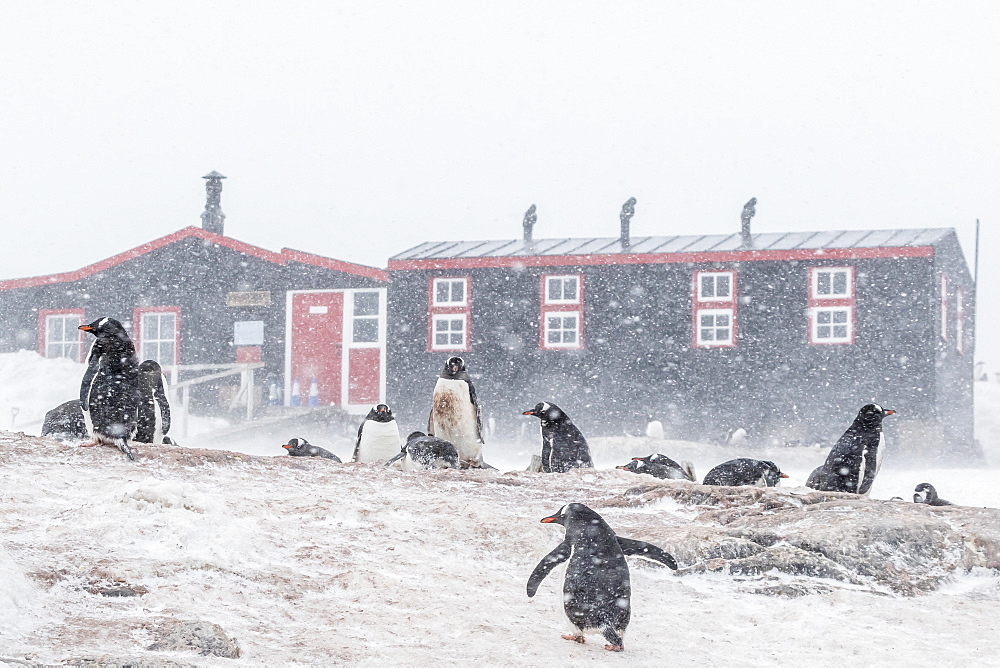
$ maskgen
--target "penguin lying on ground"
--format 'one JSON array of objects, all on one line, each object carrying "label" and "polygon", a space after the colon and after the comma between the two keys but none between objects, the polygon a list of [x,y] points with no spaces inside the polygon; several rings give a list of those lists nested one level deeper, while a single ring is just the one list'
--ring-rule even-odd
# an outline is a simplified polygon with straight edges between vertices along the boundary
[{"label": "penguin lying on ground", "polygon": [[620,470],[625,470],[652,475],[662,479],[681,479],[696,482],[696,478],[692,462],[686,461],[679,464],[665,455],[659,454],[653,454],[646,457],[633,457],[631,463],[616,468]]},{"label": "penguin lying on ground", "polygon": [[139,366],[139,377],[141,398],[137,414],[137,429],[133,440],[140,443],[176,445],[167,434],[171,423],[170,410],[164,386],[161,366],[155,360],[145,360]]},{"label": "penguin lying on ground", "polygon": [[708,472],[703,481],[703,485],[728,486],[751,485],[762,487],[773,487],[778,485],[781,478],[789,478],[786,474],[782,473],[777,465],[770,461],[745,458],[738,458],[719,464]]},{"label": "penguin lying on ground", "polygon": [[105,317],[86,325],[81,325],[78,329],[92,333],[96,338],[88,354],[87,366],[80,388],[80,404],[88,429],[94,440],[86,446],[102,444],[115,446],[131,460],[135,458],[128,444],[136,430],[137,413],[140,396],[138,363],[133,344],[121,323],[112,318]]},{"label": "penguin lying on ground", "polygon": [[372,408],[358,429],[357,439],[352,461],[368,463],[380,460],[390,459],[400,451],[400,439],[398,427],[391,410],[386,404],[378,404]]},{"label": "penguin lying on ground", "polygon": [[537,417],[541,420],[542,451],[541,455],[543,472],[563,473],[575,468],[594,468],[588,445],[585,438],[566,413],[554,404],[547,402],[540,402],[533,409],[523,412],[523,415]]},{"label": "penguin lying on ground", "polygon": [[570,503],[554,515],[541,519],[541,523],[556,523],[565,526],[565,540],[539,562],[528,579],[526,590],[529,597],[533,597],[542,581],[555,566],[568,560],[563,589],[564,612],[579,633],[562,637],[583,644],[587,633],[600,632],[608,642],[604,649],[612,651],[623,651],[623,636],[630,620],[630,578],[625,556],[642,556],[659,562],[676,571],[677,565],[673,557],[657,546],[640,541],[618,537],[600,515],[583,504]]},{"label": "penguin lying on ground", "polygon": [[885,445],[885,439],[882,427],[882,422],[885,416],[892,415],[897,411],[885,409],[876,403],[863,406],[853,423],[834,445],[824,464],[813,471],[806,482],[806,486],[821,491],[847,492],[867,495],[881,466]]},{"label": "penguin lying on ground", "polygon": [[448,359],[435,385],[432,397],[432,408],[429,415],[427,433],[453,444],[456,448],[463,468],[484,468],[482,452],[484,441],[482,434],[481,412],[475,389],[467,371],[465,362],[461,357],[453,356]]},{"label": "penguin lying on ground", "polygon": [[341,459],[336,455],[320,447],[314,446],[304,439],[300,438],[292,438],[288,443],[281,446],[287,450],[289,455],[300,457],[318,457],[332,460],[341,464]]},{"label": "penguin lying on ground", "polygon": [[400,453],[385,463],[386,468],[392,466],[399,460],[402,471],[410,471],[422,469],[449,468],[456,469],[461,468],[458,452],[454,445],[442,439],[417,431],[410,434]]},{"label": "penguin lying on ground", "polygon": [[936,506],[943,506],[956,505],[951,502],[940,498],[939,499],[936,489],[929,483],[924,482],[919,484],[915,488],[913,498],[913,502]]},{"label": "penguin lying on ground", "polygon": [[80,439],[87,439],[89,435],[79,399],[72,399],[46,412],[41,432],[41,436],[52,436],[57,438]]}]

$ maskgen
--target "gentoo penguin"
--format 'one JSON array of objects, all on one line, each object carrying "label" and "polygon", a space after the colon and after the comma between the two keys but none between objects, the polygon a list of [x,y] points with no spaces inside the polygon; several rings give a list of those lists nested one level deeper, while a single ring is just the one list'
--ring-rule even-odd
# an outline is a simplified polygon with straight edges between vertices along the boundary
[{"label": "gentoo penguin", "polygon": [[135,433],[138,407],[140,399],[138,364],[133,344],[121,323],[112,318],[104,317],[78,329],[92,333],[96,338],[87,356],[87,367],[81,384],[80,395],[81,408],[89,431],[95,440],[87,446],[100,444],[116,446],[133,461],[134,457],[128,443]]},{"label": "gentoo penguin", "polygon": [[392,466],[399,460],[402,471],[410,471],[422,469],[449,468],[456,469],[461,468],[458,452],[454,445],[442,439],[416,431],[409,435],[399,454],[385,463],[386,468]]},{"label": "gentoo penguin", "polygon": [[316,457],[330,459],[336,462],[341,463],[340,457],[320,447],[314,446],[304,439],[300,438],[292,438],[288,443],[281,446],[287,450],[289,455],[300,457]]},{"label": "gentoo penguin", "polygon": [[[685,479],[691,481],[696,482],[696,478],[693,465],[690,461],[684,461],[679,464],[675,461],[665,455],[656,453],[643,458],[633,457],[632,462],[641,462],[644,467],[661,467],[666,469],[665,474],[656,476],[669,479]],[[656,475],[646,470],[641,470],[640,472]]]},{"label": "gentoo penguin", "polygon": [[897,411],[885,409],[877,404],[869,404],[862,407],[853,423],[834,445],[824,464],[813,471],[806,482],[806,486],[821,491],[847,492],[867,495],[881,466],[885,444],[882,422],[885,416],[892,415]]},{"label": "gentoo penguin", "polygon": [[538,403],[534,408],[523,412],[523,415],[539,417],[541,424],[542,446],[542,471],[548,473],[563,473],[575,468],[594,468],[586,439],[567,414],[555,404],[543,401]]},{"label": "gentoo penguin", "polygon": [[80,399],[72,399],[48,411],[45,415],[41,432],[41,436],[52,436],[60,438],[85,439],[90,436],[82,411]]},{"label": "gentoo penguin", "polygon": [[577,632],[562,638],[583,643],[587,633],[600,632],[608,642],[604,649],[612,651],[623,651],[623,636],[630,619],[630,579],[626,555],[642,556],[659,562],[676,571],[677,565],[673,557],[658,547],[645,542],[618,537],[600,515],[583,504],[570,503],[554,515],[541,519],[541,523],[556,523],[565,526],[565,540],[537,564],[527,582],[527,596],[533,597],[542,581],[555,566],[568,560],[563,589],[564,611]]},{"label": "gentoo penguin", "polygon": [[719,464],[708,472],[703,481],[703,485],[728,486],[753,485],[761,487],[772,487],[777,486],[781,478],[789,478],[786,474],[782,473],[777,465],[770,461],[745,458],[738,458]]},{"label": "gentoo penguin", "polygon": [[482,448],[484,443],[482,435],[481,413],[473,383],[467,372],[465,361],[461,357],[453,356],[448,359],[436,383],[432,397],[432,408],[429,416],[427,433],[451,443],[457,448],[462,468],[483,468]]},{"label": "gentoo penguin", "polygon": [[913,498],[913,502],[936,506],[944,506],[955,505],[952,502],[939,498],[936,490],[932,484],[926,482],[918,484],[915,488]]},{"label": "gentoo penguin", "polygon": [[398,427],[391,410],[386,404],[378,404],[371,409],[366,418],[358,428],[357,439],[352,461],[368,463],[380,460],[387,460],[395,456],[400,450],[400,439]]},{"label": "gentoo penguin", "polygon": [[161,366],[155,360],[145,360],[139,366],[139,380],[141,397],[137,415],[137,428],[133,441],[140,443],[174,445],[170,437],[166,435],[170,427],[170,410],[164,386]]}]

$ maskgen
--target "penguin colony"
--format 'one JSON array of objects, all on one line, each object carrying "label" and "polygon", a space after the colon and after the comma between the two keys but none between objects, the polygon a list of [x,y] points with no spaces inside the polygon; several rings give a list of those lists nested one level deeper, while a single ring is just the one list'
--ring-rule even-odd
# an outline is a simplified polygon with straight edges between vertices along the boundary
[{"label": "penguin colony", "polygon": [[[151,359],[139,364],[130,338],[120,323],[110,317],[78,328],[94,335],[78,399],[63,403],[46,414],[42,434],[93,440],[84,446],[103,444],[116,447],[131,460],[136,459],[130,444],[175,445],[168,436],[170,412],[160,366]],[[526,595],[533,597],[542,581],[559,564],[567,562],[563,586],[564,611],[576,632],[562,637],[583,644],[588,633],[601,633],[609,651],[624,651],[624,635],[631,617],[631,587],[626,556],[643,557],[677,570],[675,558],[655,545],[618,536],[599,514],[581,503],[570,503],[540,522],[564,527],[564,540],[538,563],[527,580]],[[484,462],[481,408],[464,359],[449,357],[433,388],[427,432],[413,431],[400,447],[399,430],[390,407],[381,403],[372,408],[358,429],[352,461],[359,463],[385,462],[385,466],[410,471],[429,469],[493,468]],[[882,464],[885,445],[882,420],[896,412],[871,403],[862,407],[852,424],[834,445],[824,463],[810,474],[806,486],[818,490],[868,495]],[[558,473],[594,467],[587,440],[562,407],[543,400],[522,414],[539,418],[541,429],[541,472]],[[704,476],[703,485],[775,487],[786,476],[774,462],[740,457],[715,466]],[[616,469],[666,480],[697,481],[690,461],[679,463],[662,453],[634,459]],[[336,454],[296,437],[281,446],[292,456],[341,461]],[[913,502],[935,506],[954,505],[938,496],[933,484],[921,483],[914,490]]]}]

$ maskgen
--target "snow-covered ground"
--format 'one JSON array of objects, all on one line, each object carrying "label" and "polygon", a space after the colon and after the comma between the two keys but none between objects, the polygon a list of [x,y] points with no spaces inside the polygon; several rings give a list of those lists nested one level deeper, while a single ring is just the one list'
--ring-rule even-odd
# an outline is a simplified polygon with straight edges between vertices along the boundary
[{"label": "snow-covered ground", "polygon": [[[749,452],[700,444],[628,439],[593,439],[597,471],[578,471],[558,476],[523,473],[529,452],[512,445],[488,444],[485,457],[501,471],[396,472],[373,466],[195,448],[141,448],[139,461],[131,464],[110,448],[89,448],[16,433],[0,434],[0,660],[55,663],[86,658],[209,665],[333,664],[450,665],[775,665],[800,666],[995,665],[1000,654],[1000,582],[995,568],[956,569],[941,588],[910,598],[874,587],[838,586],[793,599],[749,593],[748,579],[716,572],[676,574],[632,559],[633,614],[623,655],[606,652],[599,636],[582,646],[558,638],[568,628],[561,606],[561,567],[551,573],[532,600],[525,595],[525,582],[536,562],[562,539],[561,527],[538,522],[572,500],[594,506],[621,535],[647,540],[697,528],[718,529],[698,507],[666,499],[645,506],[622,503],[639,487],[666,484],[610,468],[632,456],[656,451],[693,462],[700,477],[715,463],[746,454],[773,459],[792,477],[769,498],[793,502],[810,470],[823,460],[826,451],[801,448]],[[989,465],[963,468],[906,468],[888,459],[875,485],[872,499],[910,498],[917,482],[934,482],[943,497],[967,506],[1000,508],[996,477],[1000,437],[1000,385],[977,384],[977,432]],[[0,356],[0,418],[19,408],[13,429],[37,435],[44,411],[74,395],[81,366],[21,353]],[[234,660],[146,650],[175,620],[216,622],[241,644],[242,658]],[[961,510],[908,507],[905,516],[962,525]],[[100,590],[131,587],[142,596],[106,597]],[[335,442],[338,455],[348,455],[348,443]]]}]

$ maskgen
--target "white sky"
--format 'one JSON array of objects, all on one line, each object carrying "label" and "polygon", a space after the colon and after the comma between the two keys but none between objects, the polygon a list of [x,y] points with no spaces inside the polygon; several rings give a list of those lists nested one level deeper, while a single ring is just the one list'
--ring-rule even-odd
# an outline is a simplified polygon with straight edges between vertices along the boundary
[{"label": "white sky", "polygon": [[979,358],[1000,361],[1000,310],[996,306],[1000,130],[1000,3],[982,2],[631,2],[427,2],[419,3],[253,2],[0,2],[0,218],[7,236],[0,249],[0,279],[75,269],[199,221],[205,197],[201,176],[214,169],[228,176],[222,198],[227,235],[274,250],[286,246],[382,267],[389,256],[426,240],[520,237],[524,209],[538,205],[536,237],[617,236],[620,205],[631,195],[638,199],[632,235],[738,231],[741,207],[752,196],[758,197],[755,231],[931,227],[956,227],[971,267],[976,217],[982,220]]}]

